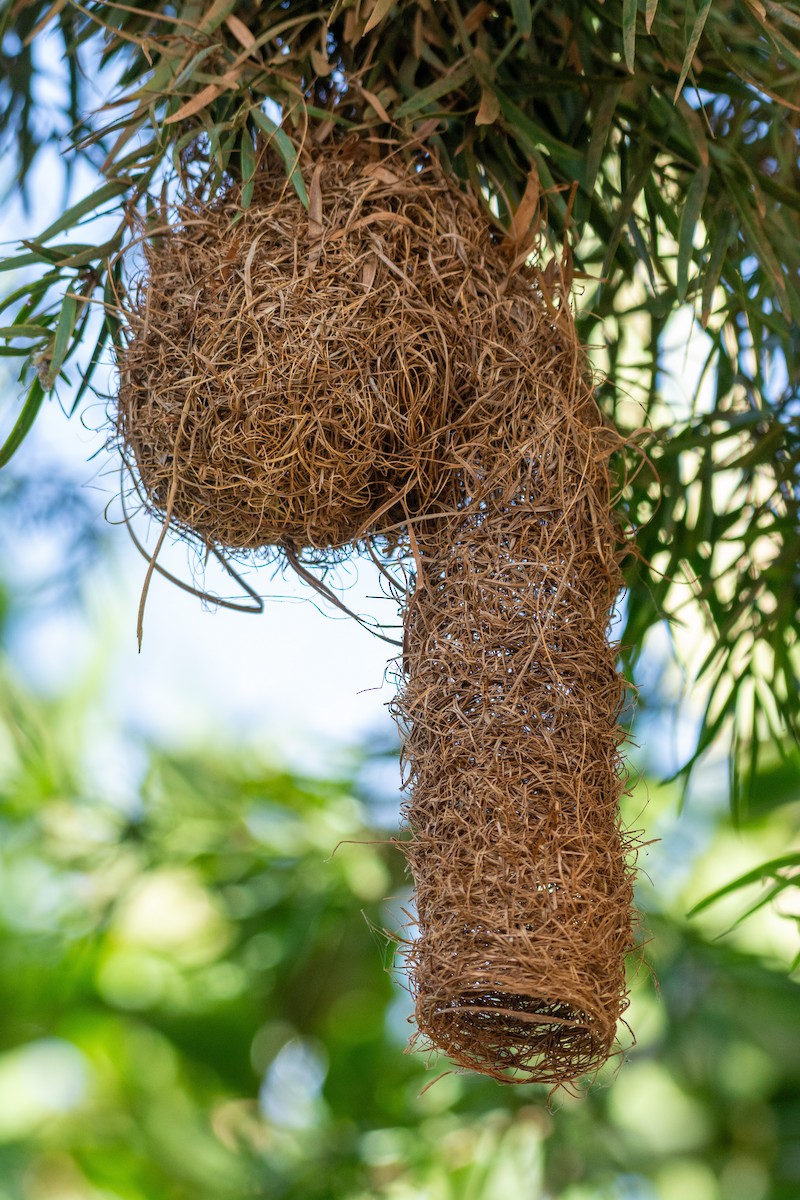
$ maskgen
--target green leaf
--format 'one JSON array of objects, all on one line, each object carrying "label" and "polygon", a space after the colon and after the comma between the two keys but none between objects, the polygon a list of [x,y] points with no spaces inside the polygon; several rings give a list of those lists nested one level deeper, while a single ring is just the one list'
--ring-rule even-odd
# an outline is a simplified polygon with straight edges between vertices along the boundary
[{"label": "green leaf", "polygon": [[677,286],[678,298],[681,303],[685,300],[688,287],[688,272],[693,250],[693,241],[696,228],[701,216],[703,206],[708,189],[711,173],[710,164],[702,164],[695,173],[688,190],[680,221],[677,267]]},{"label": "green leaf", "polygon": [[28,253],[19,254],[14,257],[0,261],[0,272],[8,272],[34,265],[59,265],[72,255],[96,248],[85,244],[66,245],[55,247],[44,247],[33,241],[23,240],[22,245],[31,248]]},{"label": "green leaf", "polygon": [[754,204],[752,194],[731,177],[727,177],[727,186],[751,246],[774,281],[777,293],[785,293],[786,285],[784,269],[779,260],[774,249],[765,233],[763,224],[758,214],[753,212]]},{"label": "green leaf", "polygon": [[712,5],[712,0],[702,0],[690,36],[674,97],[675,102],[679,97],[690,69]]},{"label": "green leaf", "polygon": [[708,907],[720,899],[741,888],[761,882],[764,878],[775,878],[778,872],[782,870],[800,866],[800,852],[795,852],[769,861],[737,878],[728,884],[716,890],[693,907],[687,915],[692,916]]},{"label": "green leaf", "polygon": [[121,235],[117,235],[106,243],[80,251],[59,262],[59,267],[64,268],[75,269],[87,266],[91,263],[101,262],[119,250],[121,243]]},{"label": "green leaf", "polygon": [[41,234],[35,241],[42,244],[58,233],[74,226],[83,217],[90,213],[94,213],[106,202],[119,196],[131,188],[131,180],[112,180],[103,185],[99,189],[70,208]]},{"label": "green leaf", "polygon": [[12,339],[18,337],[39,339],[49,337],[50,331],[48,328],[38,324],[33,323],[29,324],[21,323],[13,325],[0,327],[0,338],[7,339]]},{"label": "green leaf", "polygon": [[204,16],[200,26],[200,33],[209,34],[219,27],[228,15],[234,12],[240,5],[240,0],[213,0]]},{"label": "green leaf", "polygon": [[623,44],[624,58],[627,69],[631,74],[634,70],[637,14],[638,6],[637,0],[623,0],[622,21]]},{"label": "green leaf", "polygon": [[636,171],[620,200],[614,227],[608,242],[600,274],[604,280],[610,271],[624,229],[633,210],[636,200],[640,194],[650,174],[657,152],[651,145],[642,154]]},{"label": "green leaf", "polygon": [[516,135],[523,134],[539,149],[544,148],[560,162],[582,162],[584,157],[583,151],[562,141],[512,101],[508,95],[496,88],[496,92],[504,116],[508,122],[512,133]]},{"label": "green leaf", "polygon": [[284,161],[287,170],[287,174],[303,206],[307,209],[309,204],[308,194],[298,164],[298,151],[287,134],[258,108],[251,109],[251,116],[256,124],[275,145]]},{"label": "green leaf", "polygon": [[52,390],[67,355],[69,344],[77,317],[78,305],[78,297],[73,293],[67,293],[64,299],[56,328],[52,352],[47,372],[45,386],[47,390]]},{"label": "green leaf", "polygon": [[583,178],[586,191],[590,194],[594,191],[597,176],[622,89],[622,84],[612,84],[602,90],[598,89],[598,96],[595,109],[591,117],[591,135],[588,149],[585,156],[585,164]]},{"label": "green leaf", "polygon": [[719,282],[735,225],[735,217],[731,210],[726,207],[721,215],[719,223],[713,222],[710,233],[712,246],[711,255],[703,277],[701,324],[705,327],[711,314],[714,292]]},{"label": "green leaf", "polygon": [[467,83],[475,78],[475,72],[471,63],[463,63],[447,74],[426,87],[417,91],[397,108],[394,115],[398,119],[415,115],[425,110],[428,105],[446,95],[456,91]]},{"label": "green leaf", "polygon": [[522,37],[527,39],[530,35],[532,30],[532,7],[529,0],[511,0],[512,15],[518,31]]},{"label": "green leaf", "polygon": [[248,209],[252,201],[255,183],[256,162],[252,138],[249,127],[245,126],[242,130],[240,141],[241,169],[242,182],[241,203],[243,208]]},{"label": "green leaf", "polygon": [[5,296],[0,302],[0,313],[24,298],[29,302],[44,294],[55,284],[62,281],[58,272],[51,272],[46,275],[35,280],[29,281]]},{"label": "green leaf", "polygon": [[0,449],[0,469],[8,463],[19,447],[32,426],[37,416],[45,394],[41,381],[36,376],[31,385],[24,406],[7,439]]}]

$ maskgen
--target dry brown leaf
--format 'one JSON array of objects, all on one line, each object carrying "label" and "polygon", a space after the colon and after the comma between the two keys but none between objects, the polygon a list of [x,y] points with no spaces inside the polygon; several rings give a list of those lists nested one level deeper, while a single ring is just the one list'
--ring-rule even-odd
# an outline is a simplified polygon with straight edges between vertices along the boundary
[{"label": "dry brown leaf", "polygon": [[476,125],[491,125],[497,120],[500,115],[501,111],[499,99],[494,91],[488,88],[481,87],[481,102],[475,120]]},{"label": "dry brown leaf", "polygon": [[363,35],[363,28],[356,8],[348,8],[345,13],[344,22],[344,41],[349,45],[353,47],[357,45]]},{"label": "dry brown leaf", "polygon": [[311,61],[316,75],[323,78],[327,77],[333,69],[326,55],[313,47],[310,52]]},{"label": "dry brown leaf", "polygon": [[365,35],[379,24],[389,13],[395,3],[395,0],[376,0],[363,31]]},{"label": "dry brown leaf", "polygon": [[386,123],[391,123],[391,119],[379,98],[372,92],[363,87],[360,89],[362,94],[374,110],[380,119]]},{"label": "dry brown leaf", "polygon": [[224,22],[233,35],[245,49],[250,50],[256,45],[256,39],[252,33],[242,20],[234,15],[229,15]]},{"label": "dry brown leaf", "polygon": [[170,125],[193,116],[206,107],[225,91],[228,85],[223,83],[215,83],[208,85],[189,99],[172,115],[164,120],[164,125]]},{"label": "dry brown leaf", "polygon": [[390,186],[394,186],[400,183],[400,177],[395,173],[391,171],[380,163],[369,163],[362,168],[362,175],[374,178]]},{"label": "dry brown leaf", "polygon": [[464,20],[464,27],[468,33],[473,33],[483,24],[486,19],[493,11],[493,6],[483,0],[480,1],[466,16]]},{"label": "dry brown leaf", "polygon": [[514,215],[509,228],[508,238],[513,244],[521,243],[528,237],[533,220],[538,210],[541,193],[541,188],[537,168],[533,164],[528,175],[525,189],[519,205]]}]

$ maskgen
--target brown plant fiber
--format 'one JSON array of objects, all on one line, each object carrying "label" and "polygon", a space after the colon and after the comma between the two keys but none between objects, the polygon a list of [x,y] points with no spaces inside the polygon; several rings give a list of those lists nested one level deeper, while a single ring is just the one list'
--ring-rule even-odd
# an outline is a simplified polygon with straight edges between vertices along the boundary
[{"label": "brown plant fiber", "polygon": [[471,396],[478,344],[470,307],[492,305],[496,285],[482,259],[492,249],[474,207],[432,170],[422,179],[398,160],[373,162],[339,153],[320,161],[318,172],[309,171],[310,211],[305,211],[280,168],[262,174],[251,208],[242,213],[235,189],[208,208],[183,206],[177,223],[160,240],[145,242],[146,267],[127,318],[132,335],[121,365],[118,422],[123,451],[139,478],[146,503],[163,512],[169,505],[174,523],[210,542],[235,550],[289,544],[323,561],[364,534],[396,530],[405,503],[425,512],[439,488],[444,437]]},{"label": "brown plant fiber", "polygon": [[624,692],[606,626],[620,583],[620,537],[611,512],[607,459],[619,440],[601,423],[569,312],[490,230],[478,206],[429,161],[406,164],[398,153],[375,159],[348,144],[300,161],[311,203],[304,209],[277,166],[263,167],[250,208],[243,212],[234,187],[207,208],[186,205],[162,239],[145,244],[146,266],[129,313],[129,339],[120,361],[119,438],[146,506],[210,546],[229,551],[249,549],[327,564],[361,542],[378,557],[404,553],[415,566],[405,612],[403,686],[394,708],[404,737],[406,850],[415,883],[419,933],[406,946],[420,1044],[442,1048],[456,1063],[505,1081],[561,1084],[599,1068],[613,1051],[618,1022],[626,1008],[625,955],[633,948],[631,840],[621,831],[618,804],[624,784],[617,719]]},{"label": "brown plant fiber", "polygon": [[619,825],[618,802],[623,787],[617,719],[625,688],[606,637],[608,614],[619,586],[603,449],[607,439],[577,367],[574,346],[551,332],[549,369],[531,377],[523,340],[517,344],[518,359],[487,370],[472,442],[462,447],[455,516],[417,535],[421,574],[406,616],[406,685],[395,707],[406,735],[404,751],[410,795],[405,814],[412,835],[407,850],[416,887],[419,936],[407,947],[419,1032],[464,1066],[504,1079],[507,1068],[517,1068],[515,1082],[561,1083],[598,1068],[612,1052],[618,1020],[626,1007],[625,957],[632,948],[632,884],[627,841]]}]

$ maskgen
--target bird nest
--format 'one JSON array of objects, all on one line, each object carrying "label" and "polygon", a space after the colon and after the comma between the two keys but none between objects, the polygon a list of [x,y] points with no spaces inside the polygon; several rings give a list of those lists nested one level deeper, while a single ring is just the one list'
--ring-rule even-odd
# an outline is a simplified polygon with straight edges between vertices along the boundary
[{"label": "bird nest", "polygon": [[617,1023],[626,1008],[625,955],[633,948],[631,841],[621,830],[617,804],[624,785],[617,718],[625,691],[606,632],[619,585],[620,538],[610,508],[608,458],[618,441],[600,420],[569,311],[491,230],[478,205],[429,159],[372,153],[351,142],[300,161],[310,201],[306,210],[280,171],[264,163],[248,208],[234,186],[209,205],[185,204],[173,225],[145,243],[145,268],[128,312],[128,338],[120,359],[119,440],[146,505],[180,530],[226,552],[269,548],[327,563],[362,543],[409,555],[414,582],[406,601],[402,691],[394,707],[405,740],[407,852],[416,887],[418,935],[406,945],[420,1041],[443,1049],[459,1064],[500,1078],[558,1084],[599,1067],[613,1050]]},{"label": "bird nest", "polygon": [[432,163],[423,171],[396,158],[374,161],[352,146],[322,157],[308,173],[309,207],[306,211],[280,169],[261,173],[249,208],[241,209],[239,188],[232,188],[210,205],[183,205],[173,226],[143,244],[146,263],[127,316],[130,336],[121,361],[117,417],[120,442],[147,504],[182,529],[225,549],[246,550],[286,544],[324,557],[369,537],[394,536],[408,511],[429,512],[440,487],[450,434],[473,397],[484,334],[497,301],[497,282],[486,258],[492,249],[478,205],[447,183]]}]

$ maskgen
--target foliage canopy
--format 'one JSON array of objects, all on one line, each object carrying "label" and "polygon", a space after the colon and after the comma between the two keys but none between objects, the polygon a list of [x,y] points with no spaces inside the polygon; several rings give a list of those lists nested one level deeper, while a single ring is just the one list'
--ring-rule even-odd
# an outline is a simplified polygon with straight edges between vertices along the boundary
[{"label": "foliage canopy", "polygon": [[[116,299],[125,282],[121,253],[131,237],[134,211],[154,225],[178,190],[201,189],[207,195],[233,176],[251,183],[260,143],[266,138],[280,151],[299,197],[308,202],[295,151],[304,138],[366,131],[429,143],[449,170],[483,196],[494,221],[519,233],[538,221],[542,255],[563,255],[575,282],[580,329],[593,353],[601,402],[625,432],[649,426],[649,464],[623,480],[621,505],[637,535],[640,559],[631,563],[623,643],[635,660],[651,627],[666,617],[704,630],[688,679],[703,682],[707,705],[693,761],[721,731],[732,735],[735,796],[745,798],[765,739],[782,746],[800,722],[796,615],[800,605],[800,443],[797,388],[800,315],[800,175],[798,168],[800,5],[766,0],[633,0],[473,3],[456,0],[342,0],[321,7],[307,1],[188,0],[144,6],[72,0],[3,0],[0,135],[22,192],[32,189],[36,159],[48,144],[62,148],[68,173],[84,163],[97,185],[0,267],[17,274],[4,302],[6,354],[21,357],[25,398],[0,455],[7,462],[31,426],[46,394],[79,377],[68,402],[78,408],[108,345],[119,336]],[[682,370],[668,344],[676,313],[686,307],[705,365],[684,410],[668,400],[667,377]],[[52,75],[54,46],[63,57],[63,93],[55,121],[41,99],[43,77]],[[97,301],[105,305],[102,321],[92,319]]]}]

